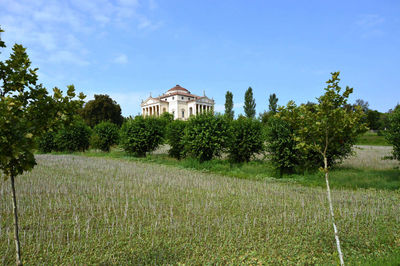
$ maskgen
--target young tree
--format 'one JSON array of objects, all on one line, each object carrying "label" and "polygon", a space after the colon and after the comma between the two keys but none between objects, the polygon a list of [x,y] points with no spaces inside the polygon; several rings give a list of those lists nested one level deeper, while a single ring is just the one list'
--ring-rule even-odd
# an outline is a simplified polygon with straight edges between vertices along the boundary
[{"label": "young tree", "polygon": [[97,124],[103,121],[107,121],[111,122],[120,126],[123,122],[123,118],[121,114],[121,109],[119,105],[111,98],[107,95],[94,95],[95,99],[87,102],[81,112],[81,114],[85,121],[89,126],[93,127]]},{"label": "young tree", "polygon": [[253,118],[255,117],[256,110],[255,109],[256,105],[255,100],[253,97],[253,92],[251,87],[249,87],[246,91],[245,93],[244,110],[246,117]]},{"label": "young tree", "polygon": [[225,114],[229,119],[233,120],[234,116],[233,105],[233,96],[232,92],[228,91],[227,90],[225,97]]},{"label": "young tree", "polygon": [[366,126],[362,121],[365,114],[359,106],[355,106],[354,111],[350,108],[346,108],[348,96],[353,92],[352,88],[346,87],[346,89],[341,95],[341,88],[338,83],[340,82],[339,76],[340,72],[333,72],[330,80],[327,81],[327,86],[325,89],[325,94],[318,98],[318,103],[312,110],[304,105],[300,107],[301,116],[299,116],[300,122],[304,125],[299,131],[299,142],[298,146],[303,149],[307,149],[318,152],[321,156],[324,165],[323,170],[325,174],[325,178],[327,189],[327,194],[334,231],[335,237],[341,265],[344,265],[343,256],[341,250],[338,232],[335,222],[329,183],[329,175],[328,154],[331,149],[336,150],[342,148],[351,147],[358,136],[367,130]]},{"label": "young tree", "polygon": [[[34,138],[42,134],[49,121],[57,119],[48,112],[50,105],[50,98],[45,88],[37,84],[37,69],[31,69],[31,63],[25,49],[22,45],[15,44],[9,59],[4,62],[0,61],[0,153],[0,169],[6,180],[10,178],[11,186],[14,223],[14,238],[16,249],[16,261],[17,265],[22,265],[19,237],[18,216],[15,186],[15,178],[24,172],[32,169],[36,164],[33,152],[35,145]],[[4,43],[0,41],[0,47],[5,47]]]},{"label": "young tree", "polygon": [[274,93],[269,96],[269,111],[273,114],[275,114],[277,111],[277,106],[278,98],[277,98],[275,93]]}]

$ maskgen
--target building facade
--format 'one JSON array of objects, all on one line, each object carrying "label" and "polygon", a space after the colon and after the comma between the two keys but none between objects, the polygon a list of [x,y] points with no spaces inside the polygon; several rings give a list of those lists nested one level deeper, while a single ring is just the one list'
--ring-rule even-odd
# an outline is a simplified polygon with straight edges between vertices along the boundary
[{"label": "building facade", "polygon": [[213,111],[214,107],[214,100],[209,98],[204,94],[203,96],[199,96],[192,94],[186,89],[178,85],[177,85],[169,90],[161,96],[155,98],[151,97],[151,96],[141,103],[142,113],[143,116],[159,116],[165,112],[168,112],[173,115],[174,119],[186,120],[192,115],[196,115],[203,112]]}]

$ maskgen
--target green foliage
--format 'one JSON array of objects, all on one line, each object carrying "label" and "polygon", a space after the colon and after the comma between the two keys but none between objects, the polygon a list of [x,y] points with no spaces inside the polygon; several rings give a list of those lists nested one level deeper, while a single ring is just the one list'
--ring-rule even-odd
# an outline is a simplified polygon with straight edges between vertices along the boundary
[{"label": "green foliage", "polygon": [[52,131],[47,131],[49,132],[46,132],[39,138],[38,143],[38,148],[40,152],[45,153],[49,153],[53,151],[57,150],[57,146],[55,142],[55,137],[56,133]]},{"label": "green foliage", "polygon": [[263,150],[263,137],[262,126],[261,122],[253,118],[249,118],[241,116],[236,120],[232,122],[232,137],[230,141],[228,150],[230,159],[235,162],[249,162],[252,156],[259,153]]},{"label": "green foliage", "polygon": [[281,176],[285,173],[290,173],[294,172],[296,168],[301,164],[301,160],[303,156],[297,147],[297,143],[294,138],[294,134],[295,130],[288,120],[287,121],[281,117],[277,116],[272,116],[268,121],[266,135],[266,151],[268,152],[268,156],[273,166],[280,171]]},{"label": "green foliage", "polygon": [[244,105],[244,110],[246,117],[253,118],[255,117],[255,113],[256,113],[255,109],[256,105],[255,100],[253,96],[253,92],[251,87],[250,87],[246,90],[245,94]]},{"label": "green foliage", "polygon": [[278,99],[279,98],[277,98],[275,93],[274,93],[269,96],[269,111],[273,114],[274,114],[277,112],[278,104],[277,106]]},{"label": "green foliage", "polygon": [[400,108],[396,108],[393,112],[388,115],[388,127],[385,133],[385,136],[388,142],[393,145],[393,150],[392,154],[394,159],[400,160]]},{"label": "green foliage", "polygon": [[119,129],[117,125],[110,122],[103,121],[96,125],[93,129],[93,133],[90,140],[90,143],[93,148],[96,148],[106,152],[109,152],[111,146],[118,143],[119,133]]},{"label": "green foliage", "polygon": [[128,153],[141,157],[145,156],[147,152],[153,151],[162,143],[165,132],[165,128],[163,123],[160,119],[153,117],[148,117],[144,118],[141,116],[137,116],[133,119],[130,119],[122,125],[120,132],[120,143],[124,150]]},{"label": "green foliage", "polygon": [[218,115],[215,116],[211,113],[207,112],[190,118],[187,125],[184,139],[185,145],[185,151],[192,156],[196,158],[201,162],[209,160],[216,156],[218,156],[227,148],[230,135],[229,122],[225,117]]},{"label": "green foliage", "polygon": [[95,99],[87,102],[81,111],[81,114],[87,124],[91,127],[93,127],[99,123],[103,121],[107,121],[111,122],[120,126],[123,122],[123,118],[121,114],[121,109],[119,105],[111,98],[107,95],[94,95]]},{"label": "green foliage", "polygon": [[383,126],[381,118],[381,114],[379,111],[375,110],[368,110],[367,113],[367,123],[369,128],[373,130],[378,130],[383,128]]},{"label": "green foliage", "polygon": [[166,137],[167,141],[171,148],[169,149],[168,153],[171,157],[175,158],[180,159],[184,156],[184,140],[183,142],[186,125],[186,122],[181,120],[173,120],[167,127],[166,133]]},{"label": "green foliage", "polygon": [[[48,100],[47,91],[41,85],[37,85],[37,69],[31,69],[31,63],[25,49],[22,45],[15,44],[9,59],[4,62],[0,61],[0,88],[0,169],[6,177],[19,175],[28,170],[32,169],[36,163],[32,152],[35,147],[34,137],[41,134],[50,118],[44,110],[47,105]],[[0,47],[6,47],[2,41]]]},{"label": "green foliage", "polygon": [[70,152],[79,151],[86,151],[89,147],[89,142],[91,134],[91,130],[82,120],[78,120],[67,126],[59,130],[55,136],[55,142],[57,151],[66,151]]},{"label": "green foliage", "polygon": [[359,135],[366,132],[367,128],[363,120],[365,115],[360,106],[355,106],[355,109],[346,108],[349,95],[354,91],[351,87],[346,87],[345,91],[341,94],[341,88],[338,84],[340,80],[339,77],[340,72],[333,72],[330,80],[327,81],[327,86],[325,89],[325,94],[318,98],[318,104],[311,109],[305,105],[300,106],[299,111],[299,123],[304,126],[299,128],[296,138],[299,148],[306,152],[316,152],[320,154],[319,161],[322,166],[323,158],[327,158],[329,167],[352,154],[352,147],[355,143]]},{"label": "green foliage", "polygon": [[233,101],[233,96],[232,92],[228,91],[227,90],[225,97],[225,116],[233,121],[234,115],[233,106],[234,108]]}]

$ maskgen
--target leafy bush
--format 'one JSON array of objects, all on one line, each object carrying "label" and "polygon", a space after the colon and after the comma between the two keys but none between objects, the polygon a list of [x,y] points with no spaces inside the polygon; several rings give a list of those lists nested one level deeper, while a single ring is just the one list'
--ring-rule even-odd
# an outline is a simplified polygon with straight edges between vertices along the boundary
[{"label": "leafy bush", "polygon": [[187,123],[184,140],[185,146],[185,151],[192,156],[196,158],[201,162],[211,160],[214,156],[218,156],[227,148],[230,135],[229,123],[225,117],[219,115],[215,116],[212,113],[208,112],[190,118]]},{"label": "leafy bush", "polygon": [[260,121],[251,118],[247,118],[241,115],[236,121],[232,121],[232,138],[229,145],[229,157],[232,161],[237,162],[248,162],[253,155],[262,151],[263,149],[263,142],[262,125]]},{"label": "leafy bush", "polygon": [[89,147],[89,142],[91,134],[91,129],[82,121],[79,120],[72,123],[71,125],[64,127],[58,131],[55,137],[56,151],[67,151],[71,152],[76,151],[86,151]]},{"label": "leafy bush", "polygon": [[55,132],[47,132],[43,134],[42,134],[38,140],[38,147],[39,151],[45,153],[49,153],[57,149],[57,146],[55,142]]},{"label": "leafy bush", "polygon": [[400,160],[400,108],[396,108],[392,113],[388,115],[388,127],[386,131],[385,132],[385,136],[388,142],[393,145],[393,150],[392,154],[394,159]]},{"label": "leafy bush", "polygon": [[96,148],[106,152],[109,152],[111,146],[118,143],[119,134],[119,130],[117,125],[113,123],[109,122],[102,122],[98,124],[93,128],[93,133],[90,140],[92,148]]},{"label": "leafy bush", "polygon": [[166,133],[166,138],[168,143],[171,147],[169,151],[168,152],[170,156],[175,158],[180,159],[183,157],[184,153],[184,140],[183,142],[186,124],[187,123],[181,120],[174,120],[167,126]]},{"label": "leafy bush", "polygon": [[133,119],[129,119],[122,125],[120,133],[120,143],[124,150],[128,153],[138,156],[142,157],[146,155],[146,152],[154,151],[162,142],[165,129],[161,120],[157,118],[152,117],[148,117],[144,118],[141,116],[137,116]]},{"label": "leafy bush", "polygon": [[267,141],[266,150],[271,161],[274,167],[279,170],[281,177],[285,173],[290,173],[294,172],[296,167],[300,164],[299,155],[301,156],[299,151],[297,148],[297,144],[294,138],[294,130],[292,126],[289,122],[277,116],[273,116],[269,118],[266,133],[266,139]]}]

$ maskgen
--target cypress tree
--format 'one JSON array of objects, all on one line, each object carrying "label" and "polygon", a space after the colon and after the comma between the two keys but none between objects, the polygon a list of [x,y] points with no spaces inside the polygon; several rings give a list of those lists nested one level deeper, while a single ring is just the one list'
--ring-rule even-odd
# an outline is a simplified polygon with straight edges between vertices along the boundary
[{"label": "cypress tree", "polygon": [[234,118],[233,103],[233,96],[232,92],[228,91],[227,90],[225,97],[225,115],[232,120]]},{"label": "cypress tree", "polygon": [[246,92],[245,94],[244,109],[245,115],[250,118],[254,118],[255,116],[256,111],[255,109],[256,105],[255,100],[253,97],[253,92],[251,87],[249,87]]}]

